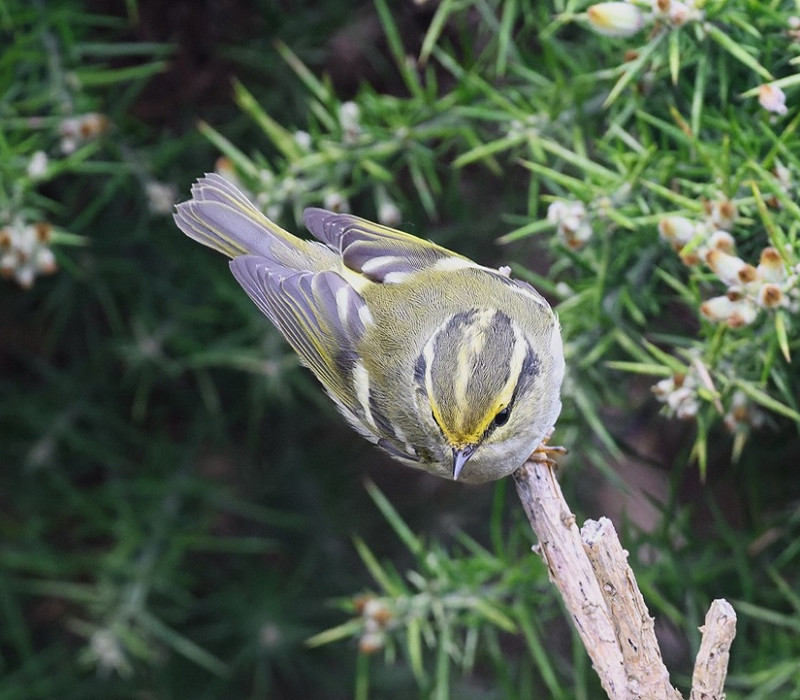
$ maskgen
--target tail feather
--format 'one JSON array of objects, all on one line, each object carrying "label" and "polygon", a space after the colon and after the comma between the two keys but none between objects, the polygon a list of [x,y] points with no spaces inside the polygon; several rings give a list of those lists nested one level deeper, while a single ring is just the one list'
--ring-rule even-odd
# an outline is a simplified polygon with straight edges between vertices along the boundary
[{"label": "tail feather", "polygon": [[234,186],[216,174],[208,174],[192,186],[192,199],[177,205],[174,217],[177,226],[192,239],[232,258],[247,254],[256,254],[271,258],[276,256],[274,249],[277,244],[284,249],[294,249],[300,241],[268,219]]}]

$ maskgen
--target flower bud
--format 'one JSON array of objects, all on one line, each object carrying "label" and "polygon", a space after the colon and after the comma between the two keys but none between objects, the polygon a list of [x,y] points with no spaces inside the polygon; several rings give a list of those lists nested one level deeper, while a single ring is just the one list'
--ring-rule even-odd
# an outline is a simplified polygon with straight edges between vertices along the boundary
[{"label": "flower bud", "polygon": [[738,216],[738,211],[735,203],[727,199],[719,201],[706,202],[706,212],[713,226],[719,229],[730,229]]},{"label": "flower bud", "polygon": [[693,266],[699,264],[701,260],[697,250],[695,249],[690,251],[681,251],[679,255],[682,262],[687,266]]},{"label": "flower bud", "polygon": [[366,632],[359,638],[359,651],[364,654],[372,654],[380,650],[384,645],[384,636],[382,633],[370,632]]},{"label": "flower bud", "polygon": [[378,208],[378,221],[383,225],[396,227],[401,223],[402,217],[400,209],[394,202],[387,199],[381,202]]},{"label": "flower bud", "polygon": [[611,37],[626,37],[631,36],[641,30],[644,25],[644,18],[642,13],[635,5],[625,2],[602,2],[588,7],[587,14],[590,27],[598,34]]},{"label": "flower bud", "polygon": [[575,250],[582,248],[585,244],[593,235],[593,230],[588,222],[584,220],[574,229],[570,228],[565,225],[559,225],[558,232],[562,239],[570,249]]},{"label": "flower bud", "polygon": [[758,309],[749,299],[735,295],[725,295],[711,298],[700,305],[700,313],[707,319],[714,322],[725,321],[732,329],[752,324],[758,316]]},{"label": "flower bud", "polygon": [[676,384],[672,376],[658,381],[651,389],[653,393],[659,400],[666,401],[669,394],[675,390]]},{"label": "flower bud", "polygon": [[784,191],[788,190],[792,183],[791,171],[779,162],[776,163],[772,171]]},{"label": "flower bud", "polygon": [[722,282],[730,286],[745,284],[754,281],[757,277],[757,273],[756,268],[749,264],[744,262],[741,258],[729,254],[719,249],[712,249],[706,255],[706,261],[709,266]]},{"label": "flower bud", "polygon": [[339,121],[342,128],[345,143],[352,143],[357,140],[362,131],[360,121],[360,109],[357,103],[350,101],[346,101],[340,105],[339,112]]},{"label": "flower bud", "polygon": [[581,221],[586,215],[586,209],[584,204],[578,200],[556,200],[549,205],[547,213],[547,220],[552,223],[563,224],[570,228],[574,229],[578,227]]},{"label": "flower bud", "polygon": [[375,598],[371,598],[364,603],[363,615],[364,617],[375,621],[379,627],[385,627],[392,618],[393,614],[387,605],[383,602]]},{"label": "flower bud", "polygon": [[781,305],[784,297],[783,292],[779,286],[773,283],[765,283],[758,289],[758,301],[759,305],[765,308],[775,308]]},{"label": "flower bud", "polygon": [[696,223],[683,216],[672,215],[661,219],[658,224],[658,230],[661,237],[671,243],[678,249],[684,247],[694,236],[697,232],[697,227]]},{"label": "flower bud", "polygon": [[294,142],[304,151],[310,150],[312,143],[312,138],[310,134],[306,131],[302,130],[298,130],[294,132],[293,137]]},{"label": "flower bud", "polygon": [[35,266],[39,273],[47,275],[55,272],[57,268],[55,257],[50,248],[44,247],[40,247],[36,252],[34,260]]},{"label": "flower bud", "polygon": [[24,264],[18,265],[14,272],[14,276],[18,284],[25,289],[29,289],[32,287],[35,277],[35,271],[32,265],[23,263]]},{"label": "flower bud", "polygon": [[737,328],[752,324],[758,316],[758,309],[747,300],[743,299],[734,303],[736,307],[732,314],[730,314],[726,320],[729,327],[733,328]]},{"label": "flower bud", "polygon": [[337,213],[348,213],[350,210],[348,201],[340,192],[334,191],[328,191],[323,198],[324,208]]},{"label": "flower bud", "polygon": [[711,298],[701,304],[700,309],[701,314],[707,319],[714,322],[724,321],[734,312],[736,303],[724,295]]},{"label": "flower bud", "polygon": [[690,20],[699,18],[699,12],[685,3],[677,0],[672,0],[668,12],[668,16],[670,24],[675,27],[680,27],[684,25]]},{"label": "flower bud", "polygon": [[786,106],[786,96],[781,88],[773,84],[762,84],[759,88],[759,94],[758,98],[761,105],[765,110],[781,115],[787,114],[788,109]]},{"label": "flower bud", "polygon": [[33,231],[37,241],[42,244],[48,244],[50,241],[52,233],[52,225],[43,221],[33,224]]},{"label": "flower bud", "polygon": [[47,154],[43,151],[39,150],[33,154],[28,164],[27,171],[29,177],[34,180],[42,179],[47,173],[49,162]]},{"label": "flower bud", "polygon": [[772,247],[767,247],[762,251],[759,264],[757,269],[760,279],[769,282],[780,282],[784,280],[786,276],[786,272],[785,267],[778,251]]},{"label": "flower bud", "polygon": [[735,246],[735,242],[733,236],[725,230],[716,230],[711,236],[708,243],[710,249],[720,250],[729,254],[733,253]]},{"label": "flower bud", "polygon": [[586,207],[581,201],[575,200],[566,201],[562,200],[556,200],[549,205],[547,215],[548,221],[556,224],[557,233],[569,248],[576,250],[582,247],[593,236],[593,231],[589,222],[586,217]]}]

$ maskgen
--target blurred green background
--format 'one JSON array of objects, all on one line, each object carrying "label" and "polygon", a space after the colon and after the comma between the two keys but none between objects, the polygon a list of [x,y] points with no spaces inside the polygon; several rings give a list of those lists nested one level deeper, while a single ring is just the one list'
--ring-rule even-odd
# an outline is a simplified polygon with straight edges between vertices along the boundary
[{"label": "blurred green background", "polygon": [[[0,698],[598,698],[602,691],[549,583],[510,482],[472,489],[395,465],[348,429],[310,376],[233,280],[224,261],[179,234],[169,212],[198,176],[215,169],[237,180],[289,230],[299,231],[302,206],[346,206],[494,265],[510,264],[558,304],[570,364],[557,440],[572,450],[559,475],[577,518],[612,516],[650,607],[674,683],[687,690],[703,616],[712,598],[727,597],[739,613],[728,698],[800,698],[800,546],[797,337],[797,111],[793,105],[797,24],[792,3],[706,3],[686,24],[643,5],[647,28],[631,38],[593,35],[583,5],[516,1],[367,2],[0,0],[0,264],[0,595]],[[714,269],[686,266],[657,233],[666,213],[710,222],[720,201],[733,203],[733,229],[742,257],[756,264],[765,245],[780,247],[787,268],[786,303],[738,330],[702,316],[699,302],[725,292]],[[581,202],[585,239],[577,243],[547,209],[555,202]],[[784,80],[790,112],[770,115],[752,92],[769,79]],[[686,404],[667,401],[688,375],[693,389]],[[650,389],[658,380],[672,381],[661,404]],[[16,239],[28,241],[28,258],[12,257]]]}]

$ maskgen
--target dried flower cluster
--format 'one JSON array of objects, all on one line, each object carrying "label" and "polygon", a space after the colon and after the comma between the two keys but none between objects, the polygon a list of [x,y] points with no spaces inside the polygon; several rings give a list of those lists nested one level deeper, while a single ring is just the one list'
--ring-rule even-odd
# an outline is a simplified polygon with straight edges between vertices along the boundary
[{"label": "dried flower cluster", "polygon": [[671,377],[662,380],[653,386],[652,390],[657,399],[666,404],[669,415],[685,420],[696,417],[700,404],[700,400],[698,396],[698,390],[700,386],[696,373],[691,372],[687,374],[675,374]]},{"label": "dried flower cluster", "polygon": [[356,607],[363,620],[363,630],[359,642],[359,649],[362,653],[371,654],[383,648],[385,641],[385,632],[394,615],[385,602],[371,596],[364,596],[356,600]]},{"label": "dried flower cluster", "polygon": [[728,405],[727,410],[723,410],[723,402],[719,399],[709,371],[699,359],[695,359],[686,372],[677,373],[656,383],[651,389],[657,400],[665,404],[666,412],[669,416],[684,420],[694,419],[697,415],[703,400],[711,400],[721,415],[724,411],[723,422],[726,428],[733,434],[760,427],[765,422],[765,414],[740,390],[735,390],[726,400]]},{"label": "dried flower cluster", "polygon": [[24,288],[30,288],[38,275],[53,274],[57,268],[55,258],[49,246],[52,230],[51,225],[45,222],[27,224],[20,219],[16,219],[0,230],[0,273],[3,277],[12,278]]},{"label": "dried flower cluster", "polygon": [[751,325],[757,318],[761,310],[785,307],[796,312],[800,307],[800,290],[798,286],[798,266],[791,267],[775,247],[763,248],[757,267],[736,256],[734,237],[726,230],[735,222],[737,214],[735,205],[729,199],[716,202],[706,203],[706,221],[694,221],[682,216],[670,215],[660,220],[658,227],[661,237],[672,245],[685,264],[692,266],[704,263],[727,288],[726,293],[709,299],[701,304],[700,312],[707,320],[727,323],[731,328]]},{"label": "dried flower cluster", "polygon": [[576,250],[584,246],[587,241],[592,237],[593,232],[587,216],[587,211],[583,202],[576,200],[556,200],[549,205],[547,213],[547,220],[556,226],[557,236],[570,248]]},{"label": "dried flower cluster", "polygon": [[771,83],[759,85],[758,94],[759,104],[766,110],[779,115],[785,115],[788,111],[786,104],[786,96],[783,90],[779,86]]},{"label": "dried flower cluster", "polygon": [[60,146],[62,153],[67,154],[73,153],[81,144],[92,140],[105,133],[110,128],[110,121],[106,115],[98,113],[89,113],[64,119],[59,126],[59,132],[61,139]]},{"label": "dried flower cluster", "polygon": [[628,37],[637,33],[647,25],[652,23],[658,30],[662,27],[671,28],[681,27],[692,21],[700,21],[704,14],[691,2],[683,2],[679,0],[653,0],[650,11],[644,11],[638,6],[630,2],[603,2],[592,5],[587,10],[586,16],[591,29],[601,35],[613,37]]},{"label": "dried flower cluster", "polygon": [[761,410],[748,399],[742,391],[737,390],[733,393],[728,410],[725,415],[723,420],[725,427],[732,433],[736,433],[751,428],[757,428],[763,425],[765,421],[765,413]]}]

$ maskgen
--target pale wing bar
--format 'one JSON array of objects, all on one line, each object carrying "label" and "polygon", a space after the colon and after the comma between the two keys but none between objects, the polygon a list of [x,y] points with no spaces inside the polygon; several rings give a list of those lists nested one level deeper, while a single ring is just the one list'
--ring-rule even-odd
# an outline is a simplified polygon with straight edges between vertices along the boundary
[{"label": "pale wing bar", "polygon": [[381,283],[397,282],[416,272],[433,267],[438,261],[449,258],[468,260],[433,243],[385,226],[379,225],[349,214],[339,214],[316,208],[309,208],[304,211],[304,220],[309,231],[319,240],[341,254],[344,265],[352,270],[360,272],[373,281]]}]

